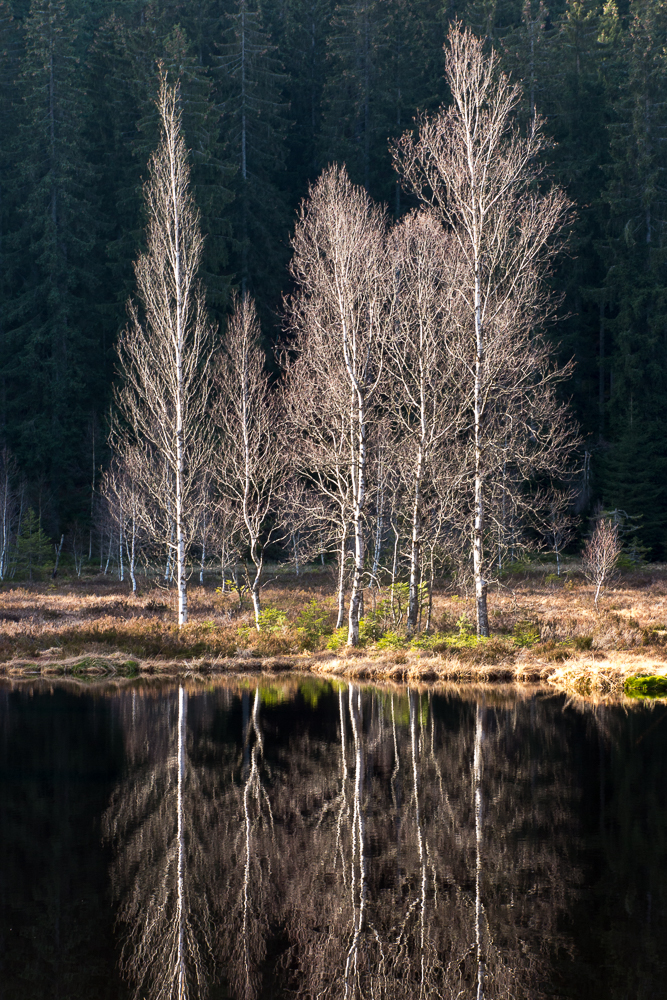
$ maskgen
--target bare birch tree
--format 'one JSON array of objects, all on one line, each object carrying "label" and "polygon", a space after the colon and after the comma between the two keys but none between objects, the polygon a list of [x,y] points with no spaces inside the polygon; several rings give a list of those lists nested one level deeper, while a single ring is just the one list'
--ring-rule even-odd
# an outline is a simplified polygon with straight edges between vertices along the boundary
[{"label": "bare birch tree", "polygon": [[141,450],[128,448],[121,460],[114,460],[104,474],[101,485],[101,494],[107,500],[109,514],[117,528],[119,545],[119,561],[121,566],[126,555],[133,593],[137,591],[136,569],[141,547],[147,532],[153,527],[153,519],[144,502],[145,492],[142,488],[142,457]]},{"label": "bare birch tree", "polygon": [[544,193],[535,182],[540,172],[534,161],[545,145],[539,118],[534,119],[525,138],[514,123],[522,91],[498,70],[496,53],[484,54],[482,41],[458,23],[452,25],[446,50],[446,74],[453,101],[450,107],[421,120],[418,136],[406,132],[395,150],[395,162],[406,183],[421,199],[430,204],[457,241],[467,271],[458,284],[464,310],[461,357],[466,370],[463,430],[459,441],[469,469],[471,492],[470,523],[478,634],[489,635],[487,596],[489,564],[485,556],[489,491],[501,474],[501,451],[506,468],[519,451],[521,459],[511,495],[519,496],[529,471],[549,466],[552,473],[562,464],[574,439],[555,400],[554,384],[564,373],[553,368],[547,347],[535,332],[554,307],[544,283],[568,218],[568,202],[561,191],[553,188]]},{"label": "bare birch tree", "polygon": [[339,512],[342,575],[348,523],[353,531],[354,563],[349,612],[348,645],[358,644],[365,553],[364,522],[368,489],[368,436],[378,416],[389,308],[388,282],[389,274],[385,216],[362,189],[351,184],[343,167],[333,166],[326,169],[301,206],[293,240],[294,255],[291,270],[298,290],[288,305],[296,359],[288,364],[286,391],[288,418],[298,451],[298,469],[316,491],[327,497]]},{"label": "bare birch tree", "polygon": [[237,523],[243,526],[255,573],[250,583],[256,628],[260,628],[260,594],[265,548],[278,534],[278,526],[274,516],[277,497],[286,477],[285,462],[279,450],[277,431],[279,420],[277,397],[270,395],[268,374],[264,370],[265,358],[259,342],[260,330],[253,300],[245,294],[237,303],[228,325],[226,343],[217,371],[218,399],[215,417],[221,436],[220,458],[216,466],[218,488],[222,499],[236,516]]},{"label": "bare birch tree", "polygon": [[151,159],[144,195],[148,217],[147,250],[134,264],[140,305],[129,302],[130,322],[119,338],[120,372],[124,382],[115,396],[127,429],[124,434],[115,433],[113,442],[121,453],[129,446],[140,448],[145,455],[144,469],[155,468],[163,471],[148,488],[175,557],[178,594],[178,625],[187,622],[186,562],[192,534],[196,530],[199,483],[208,464],[211,442],[207,413],[210,391],[209,361],[212,348],[212,329],[206,317],[203,292],[197,278],[203,244],[198,215],[191,195],[188,157],[182,134],[178,84],[171,88],[162,70],[157,102],[162,130],[160,145]]},{"label": "bare birch tree", "polygon": [[618,560],[622,550],[622,543],[619,536],[618,525],[613,523],[612,519],[605,517],[598,517],[593,533],[586,543],[582,553],[582,571],[586,579],[595,586],[594,604],[597,611],[600,596],[605,587],[609,585],[614,576]]}]

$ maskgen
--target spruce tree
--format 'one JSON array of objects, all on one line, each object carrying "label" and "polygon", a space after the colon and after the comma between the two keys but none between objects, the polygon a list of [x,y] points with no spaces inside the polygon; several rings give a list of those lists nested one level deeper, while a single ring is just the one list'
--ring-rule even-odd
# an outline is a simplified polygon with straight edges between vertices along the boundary
[{"label": "spruce tree", "polygon": [[283,92],[286,82],[282,65],[264,25],[261,10],[250,0],[238,0],[226,17],[226,28],[219,49],[217,64],[218,89],[224,139],[236,170],[230,185],[235,197],[230,209],[235,239],[233,258],[236,280],[243,291],[253,295],[264,315],[278,304],[286,263],[287,234],[289,222],[284,191],[285,139],[289,125]]},{"label": "spruce tree", "polygon": [[7,437],[20,463],[32,477],[46,475],[56,498],[56,510],[75,506],[83,484],[79,475],[80,430],[91,407],[104,394],[96,303],[100,276],[95,264],[95,242],[98,229],[94,175],[85,138],[86,95],[82,88],[75,42],[77,28],[63,0],[33,0],[24,26],[25,48],[20,67],[21,105],[9,173],[12,198],[16,207],[15,228],[6,240],[11,252],[12,285],[5,320],[3,371],[6,388]]},{"label": "spruce tree", "polygon": [[666,550],[667,498],[664,482],[662,442],[667,431],[667,337],[667,287],[664,274],[667,263],[667,186],[664,179],[667,168],[667,61],[663,45],[667,30],[667,10],[664,4],[643,0],[635,5],[623,55],[626,75],[621,88],[612,135],[612,158],[605,195],[609,205],[609,226],[603,249],[607,266],[606,288],[610,316],[608,325],[612,338],[608,392],[608,420],[611,451],[602,467],[604,497],[607,505],[622,506],[634,517],[641,517],[641,538],[661,558]]}]

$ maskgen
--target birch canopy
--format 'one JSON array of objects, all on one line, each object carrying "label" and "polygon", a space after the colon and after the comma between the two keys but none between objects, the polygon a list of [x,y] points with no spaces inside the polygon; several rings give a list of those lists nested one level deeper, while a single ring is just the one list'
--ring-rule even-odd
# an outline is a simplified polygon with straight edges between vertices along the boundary
[{"label": "birch canopy", "polygon": [[333,166],[325,170],[301,207],[293,240],[292,274],[298,291],[289,304],[289,322],[295,334],[296,361],[287,372],[288,409],[293,425],[304,441],[302,472],[310,478],[313,487],[340,507],[343,529],[349,517],[354,537],[354,565],[349,615],[348,644],[358,643],[364,554],[364,514],[367,502],[368,435],[379,416],[385,342],[389,326],[389,263],[385,216],[363,189],[351,184],[344,168]]}]

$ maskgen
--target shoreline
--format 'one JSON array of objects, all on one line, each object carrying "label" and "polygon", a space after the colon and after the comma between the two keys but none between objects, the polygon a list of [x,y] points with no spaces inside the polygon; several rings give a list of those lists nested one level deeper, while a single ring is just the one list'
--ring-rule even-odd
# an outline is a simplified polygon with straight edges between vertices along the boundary
[{"label": "shoreline", "polygon": [[197,678],[204,681],[218,677],[226,677],[288,674],[325,680],[376,682],[430,687],[444,683],[459,685],[511,685],[529,688],[540,686],[582,697],[606,698],[622,696],[627,678],[647,675],[667,678],[667,663],[643,650],[580,654],[561,662],[549,662],[522,650],[514,659],[485,664],[467,662],[455,655],[369,655],[364,651],[340,654],[330,653],[178,659],[132,657],[122,652],[89,652],[65,658],[47,653],[37,657],[22,657],[0,664],[0,679],[17,680],[24,679],[100,681],[149,679],[155,681],[180,678]]}]

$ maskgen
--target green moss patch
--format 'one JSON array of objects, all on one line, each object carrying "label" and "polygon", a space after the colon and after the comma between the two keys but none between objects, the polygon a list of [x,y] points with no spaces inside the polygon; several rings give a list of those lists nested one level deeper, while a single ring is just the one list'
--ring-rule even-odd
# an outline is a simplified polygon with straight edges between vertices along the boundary
[{"label": "green moss patch", "polygon": [[661,676],[641,675],[627,678],[624,684],[624,691],[627,696],[635,698],[656,698],[667,697],[667,676]]}]

